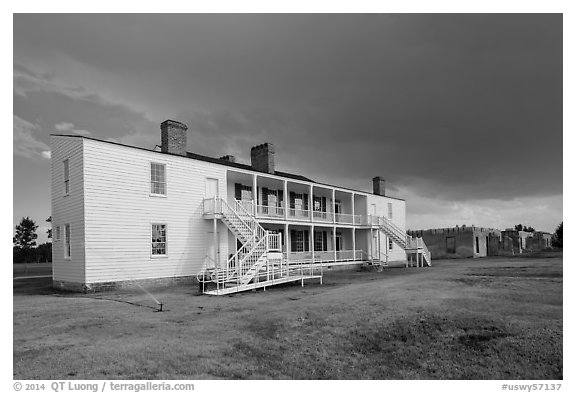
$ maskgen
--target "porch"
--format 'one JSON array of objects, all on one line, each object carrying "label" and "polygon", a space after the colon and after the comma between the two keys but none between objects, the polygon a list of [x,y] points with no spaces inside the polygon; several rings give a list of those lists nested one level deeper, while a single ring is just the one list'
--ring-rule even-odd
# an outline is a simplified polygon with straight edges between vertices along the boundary
[{"label": "porch", "polygon": [[240,201],[247,211],[251,212],[258,220],[275,221],[291,221],[300,222],[336,224],[351,226],[368,226],[371,222],[367,212],[367,199],[365,195],[321,185],[277,178],[270,176],[245,173],[229,169],[227,178],[228,202],[233,203],[235,199]]}]

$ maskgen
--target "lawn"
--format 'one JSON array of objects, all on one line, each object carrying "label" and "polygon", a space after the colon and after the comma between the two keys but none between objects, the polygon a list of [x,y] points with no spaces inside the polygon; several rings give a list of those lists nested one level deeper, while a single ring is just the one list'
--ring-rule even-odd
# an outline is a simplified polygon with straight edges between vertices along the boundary
[{"label": "lawn", "polygon": [[138,292],[113,292],[85,295],[54,292],[48,279],[14,280],[14,379],[432,379],[563,379],[562,352],[562,256],[551,258],[501,258],[436,261],[433,268],[388,269],[382,272],[352,271],[331,272],[325,275],[323,284],[289,285],[222,297],[199,296],[196,287],[184,285],[166,288],[147,288],[164,303],[164,312],[156,312],[156,305],[146,294]]}]

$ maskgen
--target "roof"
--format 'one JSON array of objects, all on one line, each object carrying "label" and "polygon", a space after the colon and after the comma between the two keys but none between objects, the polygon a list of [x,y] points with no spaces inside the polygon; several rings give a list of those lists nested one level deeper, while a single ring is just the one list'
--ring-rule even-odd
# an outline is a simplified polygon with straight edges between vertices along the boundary
[{"label": "roof", "polygon": [[[200,155],[195,153],[187,152],[187,157],[189,158],[198,160],[206,162],[214,163],[237,168],[247,170],[264,173],[268,173],[263,171],[259,171],[255,169],[250,165],[233,162],[230,161],[212,157]],[[284,172],[278,171],[274,171],[274,175],[291,179],[309,182],[316,183],[310,179],[303,176]],[[163,154],[169,154],[168,152]]]},{"label": "roof", "polygon": [[[187,152],[187,158],[236,168],[265,174],[269,174],[268,172],[256,170],[250,165],[233,162],[217,158],[211,157],[189,152]],[[148,149],[112,141],[98,139],[81,135],[59,134],[50,134],[51,136],[64,137],[68,137],[86,139],[131,148],[162,154],[180,157],[182,156],[176,154],[159,151],[152,149]],[[273,175],[289,179],[313,183],[315,184],[329,186],[367,194],[371,193],[364,191],[341,186],[317,182],[302,175],[294,174],[275,170]],[[386,195],[385,197],[393,199],[405,201],[404,199]]]}]

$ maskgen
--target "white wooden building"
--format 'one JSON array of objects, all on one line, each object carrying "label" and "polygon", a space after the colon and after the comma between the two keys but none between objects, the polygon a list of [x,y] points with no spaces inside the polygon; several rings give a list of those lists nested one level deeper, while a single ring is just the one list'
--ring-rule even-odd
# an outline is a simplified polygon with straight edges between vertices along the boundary
[{"label": "white wooden building", "polygon": [[236,163],[234,157],[213,158],[186,152],[186,125],[168,119],[161,126],[162,145],[160,150],[149,150],[76,135],[51,135],[51,146],[53,253],[53,282],[59,288],[84,291],[123,281],[196,277],[201,281],[216,282],[218,291],[231,287],[240,290],[249,283],[297,276],[296,271],[318,277],[317,266],[354,265],[371,262],[407,261],[407,253],[415,255],[416,265],[430,264],[423,244],[405,235],[406,204],[404,200],[385,195],[384,182],[380,177],[373,178],[373,193],[315,182],[305,177],[275,170],[274,145],[264,144],[251,148],[251,165]]}]

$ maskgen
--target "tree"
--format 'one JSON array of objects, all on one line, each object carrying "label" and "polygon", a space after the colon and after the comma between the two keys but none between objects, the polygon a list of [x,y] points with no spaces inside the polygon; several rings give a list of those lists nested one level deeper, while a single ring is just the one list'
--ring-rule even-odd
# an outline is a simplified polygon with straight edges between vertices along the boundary
[{"label": "tree", "polygon": [[554,236],[553,242],[552,242],[554,247],[563,248],[563,222],[561,222],[556,229]]},{"label": "tree", "polygon": [[16,232],[13,238],[14,250],[14,262],[27,262],[33,259],[35,250],[32,248],[36,246],[37,235],[36,231],[38,227],[34,221],[28,217],[24,217],[16,227]]},{"label": "tree", "polygon": [[13,242],[15,246],[24,249],[30,249],[36,245],[37,234],[36,231],[38,227],[34,221],[28,217],[24,217],[21,221],[16,227],[16,233],[13,238]]},{"label": "tree", "polygon": [[40,262],[52,262],[52,243],[48,242],[41,244],[36,248],[36,259]]},{"label": "tree", "polygon": [[515,225],[514,229],[517,231],[522,231],[524,227],[523,226],[522,224],[519,224]]},{"label": "tree", "polygon": [[[52,238],[52,228],[48,228],[47,231],[47,238],[50,239]],[[45,221],[51,223],[52,221],[52,216],[51,216]]]}]

